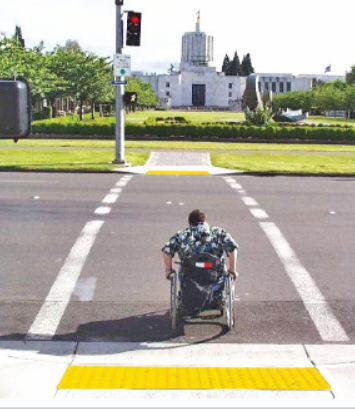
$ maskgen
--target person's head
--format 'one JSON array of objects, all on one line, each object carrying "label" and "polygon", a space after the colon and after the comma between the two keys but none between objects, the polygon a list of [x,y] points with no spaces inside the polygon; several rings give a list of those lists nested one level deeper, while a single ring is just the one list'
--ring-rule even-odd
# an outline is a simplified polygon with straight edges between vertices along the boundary
[{"label": "person's head", "polygon": [[194,209],[189,215],[188,218],[188,222],[190,226],[196,226],[200,223],[206,222],[207,218],[206,214],[202,212],[198,209]]}]

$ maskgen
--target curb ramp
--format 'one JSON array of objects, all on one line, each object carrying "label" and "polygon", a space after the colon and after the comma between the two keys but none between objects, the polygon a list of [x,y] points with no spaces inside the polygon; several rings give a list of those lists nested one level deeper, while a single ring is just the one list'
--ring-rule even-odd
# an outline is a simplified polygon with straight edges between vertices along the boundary
[{"label": "curb ramp", "polygon": [[0,341],[0,363],[2,375],[0,386],[0,397],[5,398],[48,399],[74,398],[157,399],[208,399],[273,399],[277,398],[319,400],[332,402],[336,399],[355,401],[355,345],[287,345],[229,344],[136,343],[29,341]]},{"label": "curb ramp", "polygon": [[210,166],[140,166],[138,167],[129,167],[125,168],[115,169],[115,172],[120,173],[126,174],[141,175],[173,175],[196,176],[219,176],[236,175],[240,175],[244,172],[222,168]]}]

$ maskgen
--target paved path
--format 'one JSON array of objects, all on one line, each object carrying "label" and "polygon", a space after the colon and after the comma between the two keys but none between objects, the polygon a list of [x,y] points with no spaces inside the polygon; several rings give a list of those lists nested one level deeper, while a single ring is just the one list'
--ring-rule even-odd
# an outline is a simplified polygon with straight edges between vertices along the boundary
[{"label": "paved path", "polygon": [[[267,399],[287,399],[285,406],[294,400],[307,399],[307,407],[322,407],[326,406],[347,407],[355,400],[354,363],[355,350],[353,346],[285,345],[229,345],[211,344],[189,345],[158,343],[47,342],[35,341],[26,342],[20,341],[2,342],[0,344],[0,360],[2,372],[2,380],[0,384],[0,398],[31,399],[31,403],[43,399],[90,399],[94,398],[109,399],[145,399],[142,403],[146,407],[146,399],[157,399],[176,400],[182,403],[189,399],[189,406],[195,406],[195,398],[212,399],[218,405],[217,399],[223,399],[221,407],[227,402],[239,406],[234,399],[259,399],[263,407]],[[224,368],[239,368],[246,384],[244,388],[228,389],[221,388],[204,390],[194,389],[183,388],[169,389],[150,389],[147,381],[145,386],[134,389],[113,387],[109,385],[100,385],[101,389],[95,389],[94,382],[98,379],[105,384],[105,372],[139,367],[144,370],[164,368],[169,366],[189,369],[209,367],[223,373]],[[274,374],[278,369],[284,372],[300,372],[303,378],[294,382],[294,389],[302,385],[303,380],[310,385],[302,390],[285,390],[289,376],[278,379]],[[268,370],[275,376],[266,376],[261,382],[251,378],[252,385],[247,383],[249,371]],[[82,376],[74,382],[62,383],[68,371],[80,370]],[[308,371],[316,372],[318,379],[322,382],[314,388],[314,379],[308,375]],[[138,379],[131,376],[125,380],[141,382],[143,378]],[[210,369],[207,379],[214,381],[219,380],[212,377]],[[96,376],[87,376],[86,370],[94,372]],[[82,381],[89,384],[80,390]],[[116,380],[111,374],[110,384]],[[174,383],[174,375],[167,380]],[[135,401],[137,407],[141,402]],[[195,379],[186,379],[191,382]]]},{"label": "paved path", "polygon": [[192,152],[194,151],[181,152],[152,152],[149,160],[147,164],[149,166],[211,166],[210,156],[208,153]]},{"label": "paved path", "polygon": [[181,174],[188,175],[228,175],[242,172],[234,170],[217,167],[212,166],[210,154],[206,152],[186,151],[163,151],[159,152],[152,152],[148,160],[144,166],[120,168],[116,169],[117,173],[136,174],[172,174],[177,175]]}]

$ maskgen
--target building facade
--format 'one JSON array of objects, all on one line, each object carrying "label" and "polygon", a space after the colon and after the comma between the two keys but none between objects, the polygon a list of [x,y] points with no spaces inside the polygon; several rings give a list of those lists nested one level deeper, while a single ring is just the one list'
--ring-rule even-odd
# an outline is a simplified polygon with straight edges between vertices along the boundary
[{"label": "building facade", "polygon": [[[132,74],[142,80],[151,84],[158,97],[161,107],[168,109],[172,108],[221,109],[237,111],[241,111],[241,100],[246,87],[246,77],[234,76],[227,76],[222,72],[218,72],[214,64],[214,38],[200,31],[200,16],[199,14],[195,31],[184,34],[182,40],[182,48],[181,63],[179,69],[168,74],[158,75],[146,75],[141,72]],[[258,73],[260,91],[269,90],[276,94],[294,91],[301,91],[310,89],[314,78],[320,79],[327,82],[338,79],[345,80],[345,76],[311,75],[303,75],[295,76],[291,74]]]}]

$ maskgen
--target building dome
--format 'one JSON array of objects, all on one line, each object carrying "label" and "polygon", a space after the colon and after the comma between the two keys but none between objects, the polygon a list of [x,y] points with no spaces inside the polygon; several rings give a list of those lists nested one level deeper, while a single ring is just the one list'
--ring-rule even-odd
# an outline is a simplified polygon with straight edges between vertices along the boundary
[{"label": "building dome", "polygon": [[214,60],[214,40],[213,36],[209,36],[205,33],[200,31],[200,12],[198,12],[198,16],[196,26],[196,31],[187,33],[185,33],[182,39],[182,56],[181,60],[182,64],[182,67],[201,66],[209,66]]}]

